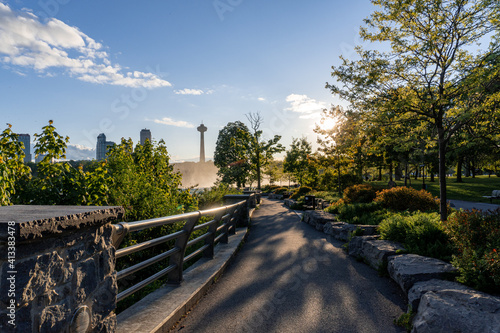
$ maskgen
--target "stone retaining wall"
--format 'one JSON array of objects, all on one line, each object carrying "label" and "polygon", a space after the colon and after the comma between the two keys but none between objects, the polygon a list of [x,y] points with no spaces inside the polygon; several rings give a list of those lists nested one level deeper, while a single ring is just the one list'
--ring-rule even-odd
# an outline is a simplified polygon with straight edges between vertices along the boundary
[{"label": "stone retaining wall", "polygon": [[112,222],[121,217],[123,211],[122,207],[60,206],[9,206],[0,208],[0,246],[14,251],[14,260],[8,261],[3,255],[0,264],[1,269],[0,290],[0,332],[114,332],[116,325],[115,307],[117,290],[114,254],[114,249],[111,244]]},{"label": "stone retaining wall", "polygon": [[[348,251],[349,255],[362,259],[377,270],[386,269],[390,276],[402,289],[408,296],[409,308],[416,312],[413,322],[412,333],[455,332],[469,332],[496,333],[500,332],[500,298],[480,292],[455,282],[448,281],[456,277],[457,269],[450,264],[437,259],[425,257],[413,254],[404,254],[405,250],[399,243],[385,240],[379,240],[374,226],[352,225],[337,221],[336,215],[318,211],[305,211],[302,221],[342,241],[348,241]],[[360,231],[368,236],[351,236],[356,229],[359,235]]]}]

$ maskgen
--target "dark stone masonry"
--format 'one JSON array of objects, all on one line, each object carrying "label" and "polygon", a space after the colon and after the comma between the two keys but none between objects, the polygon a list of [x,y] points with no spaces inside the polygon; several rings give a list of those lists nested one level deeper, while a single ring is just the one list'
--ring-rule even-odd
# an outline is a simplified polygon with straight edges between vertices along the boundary
[{"label": "dark stone masonry", "polygon": [[[114,251],[111,241],[112,228],[111,223],[123,216],[123,209],[119,207],[73,206],[0,206],[0,245],[3,254],[9,252],[9,256],[2,255],[0,259],[0,332],[87,332],[114,332],[116,325],[116,316],[114,312],[117,290]],[[12,316],[8,306],[15,301],[15,312]]]}]

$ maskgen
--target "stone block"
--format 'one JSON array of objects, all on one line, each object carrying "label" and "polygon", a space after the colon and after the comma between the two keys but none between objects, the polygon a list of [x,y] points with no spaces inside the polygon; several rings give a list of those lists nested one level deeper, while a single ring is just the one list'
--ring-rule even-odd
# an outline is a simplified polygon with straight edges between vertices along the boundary
[{"label": "stone block", "polygon": [[444,280],[432,279],[427,281],[417,282],[413,285],[408,292],[408,302],[410,307],[415,311],[417,310],[420,302],[421,297],[425,294],[430,291],[435,292],[443,290],[467,290],[471,289],[462,284],[455,282]]},{"label": "stone block", "polygon": [[376,240],[380,237],[378,236],[355,236],[351,238],[351,239],[348,246],[348,251],[349,255],[357,258],[361,258],[362,257],[362,253],[363,247],[365,242],[369,240]]},{"label": "stone block", "polygon": [[392,241],[384,240],[366,240],[362,245],[362,251],[361,256],[372,268],[378,269],[384,265],[387,261],[390,256],[394,256],[400,251],[405,251],[405,249],[400,243]]},{"label": "stone block", "polygon": [[441,260],[422,256],[414,254],[393,255],[388,261],[388,272],[392,279],[398,283],[406,294],[416,282],[427,281],[433,279],[439,279],[448,277],[454,274],[458,270],[452,266],[452,265]]},{"label": "stone block", "polygon": [[348,241],[352,234],[357,230],[361,230],[363,235],[375,235],[377,226],[365,225],[360,225],[350,224],[343,222],[338,222],[336,223],[330,223],[327,229],[327,233],[331,235],[335,238],[339,240]]},{"label": "stone block", "polygon": [[413,321],[413,328],[412,333],[457,332],[468,332],[495,333],[500,332],[500,298],[469,289],[470,290],[443,290],[425,293],[421,299],[417,314]]},{"label": "stone block", "polygon": [[318,224],[324,225],[325,224],[329,222],[336,222],[336,215],[332,214],[322,211],[318,211],[308,210],[310,211],[305,211],[303,215],[303,221],[313,226],[314,228]]}]

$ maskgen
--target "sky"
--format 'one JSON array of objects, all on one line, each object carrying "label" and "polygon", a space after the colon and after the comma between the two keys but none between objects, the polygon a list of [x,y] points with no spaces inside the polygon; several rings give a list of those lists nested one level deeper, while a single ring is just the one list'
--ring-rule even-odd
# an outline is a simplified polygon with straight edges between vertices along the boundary
[{"label": "sky", "polygon": [[317,137],[312,128],[320,121],[322,109],[344,103],[325,88],[326,82],[332,82],[331,67],[340,65],[340,56],[353,59],[355,45],[367,46],[359,37],[359,29],[363,22],[376,8],[367,0],[340,1],[334,0],[190,0],[109,1],[47,0],[0,0],[0,131],[11,123],[14,132],[34,135],[52,119],[59,134],[70,137],[67,159],[94,159],[97,136],[103,132],[109,141],[119,142],[122,137],[138,142],[141,129],[150,129],[154,140],[164,140],[173,161],[196,161],[199,156],[199,134],[196,129],[203,122],[208,129],[205,135],[205,149],[208,160],[213,156],[219,131],[230,122],[241,121],[248,125],[246,114],[259,112],[264,121],[261,127],[266,138],[282,135],[281,143],[288,149],[293,139],[305,136],[315,145]]}]

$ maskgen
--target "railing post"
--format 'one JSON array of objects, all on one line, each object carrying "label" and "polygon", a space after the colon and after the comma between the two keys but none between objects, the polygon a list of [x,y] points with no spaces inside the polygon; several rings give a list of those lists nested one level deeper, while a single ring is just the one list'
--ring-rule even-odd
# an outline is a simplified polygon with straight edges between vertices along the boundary
[{"label": "railing post", "polygon": [[215,215],[214,220],[215,222],[210,225],[208,231],[211,234],[205,240],[205,244],[209,244],[209,247],[203,251],[203,257],[213,259],[214,255],[214,245],[218,224],[225,213],[227,209]]},{"label": "railing post", "polygon": [[[224,234],[221,238],[220,242],[226,244],[228,243],[228,234],[229,224],[231,216],[228,216],[224,217],[222,222],[225,224],[223,228],[221,230]],[[225,215],[227,215],[227,208],[226,211]]]},{"label": "railing post", "polygon": [[238,216],[239,212],[240,213],[241,208],[240,205],[237,206],[230,209],[232,209],[229,223],[229,228],[228,226],[229,231],[229,235],[234,235],[236,232],[236,227]]},{"label": "railing post", "polygon": [[180,251],[170,257],[169,265],[175,264],[177,267],[172,271],[168,273],[168,283],[175,284],[180,284],[183,279],[183,262],[185,254],[187,244],[194,227],[200,218],[201,214],[198,210],[198,214],[195,216],[187,219],[183,229],[185,233],[177,238],[176,241],[175,247],[180,249]]}]

